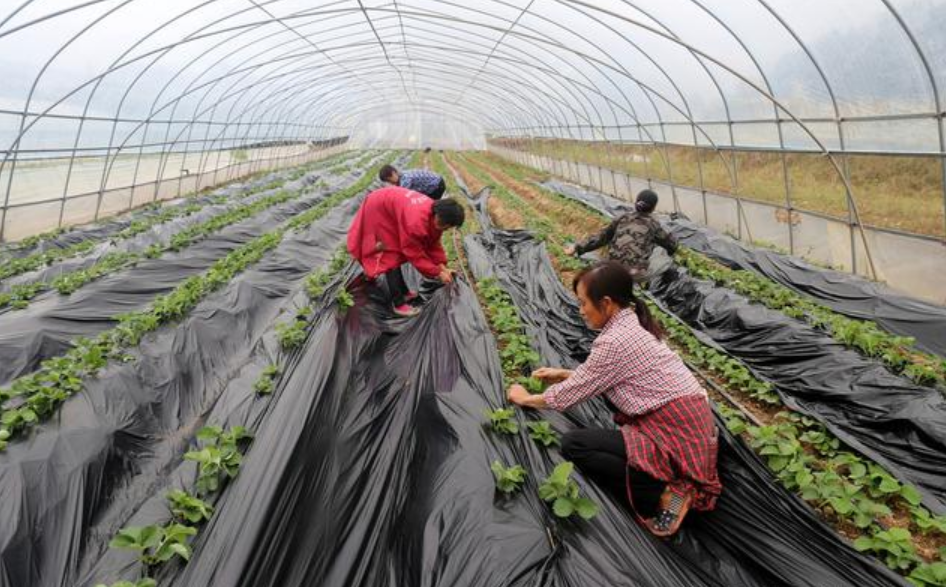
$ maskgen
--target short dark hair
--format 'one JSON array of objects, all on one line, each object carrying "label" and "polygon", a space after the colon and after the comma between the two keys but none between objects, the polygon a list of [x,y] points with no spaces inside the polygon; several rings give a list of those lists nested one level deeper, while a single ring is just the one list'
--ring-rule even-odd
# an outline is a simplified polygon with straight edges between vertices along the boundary
[{"label": "short dark hair", "polygon": [[658,196],[654,190],[646,189],[640,192],[636,197],[635,208],[638,211],[642,213],[650,213],[654,211],[658,203]]},{"label": "short dark hair", "polygon": [[444,225],[451,227],[461,227],[465,221],[465,210],[458,202],[450,198],[435,200],[432,208],[435,216]]},{"label": "short dark hair", "polygon": [[584,284],[586,294],[595,306],[599,306],[604,297],[608,297],[622,308],[633,307],[642,327],[658,339],[662,337],[662,330],[651,314],[647,306],[634,295],[634,279],[630,271],[621,263],[614,261],[604,261],[582,269],[575,277],[573,281],[573,290],[576,294],[580,283]]},{"label": "short dark hair", "polygon": [[430,192],[432,193],[426,194],[431,198],[435,200],[440,200],[443,196],[445,192],[446,188],[445,182],[442,178],[438,184],[435,189]]},{"label": "short dark hair", "polygon": [[379,179],[383,182],[387,182],[391,176],[398,173],[395,167],[391,165],[384,165],[380,170],[378,175]]}]

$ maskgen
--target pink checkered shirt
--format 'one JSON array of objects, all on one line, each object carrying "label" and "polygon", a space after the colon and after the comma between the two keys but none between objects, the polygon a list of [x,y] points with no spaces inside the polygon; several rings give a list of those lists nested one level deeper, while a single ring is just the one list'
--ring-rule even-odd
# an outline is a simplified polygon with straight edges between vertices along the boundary
[{"label": "pink checkered shirt", "polygon": [[567,380],[549,387],[543,397],[550,408],[562,411],[578,403],[603,394],[622,412],[630,416],[636,416],[650,412],[676,399],[689,396],[706,396],[706,392],[678,356],[669,348],[641,326],[633,309],[629,308],[621,311],[610,319],[594,342],[589,357]]}]

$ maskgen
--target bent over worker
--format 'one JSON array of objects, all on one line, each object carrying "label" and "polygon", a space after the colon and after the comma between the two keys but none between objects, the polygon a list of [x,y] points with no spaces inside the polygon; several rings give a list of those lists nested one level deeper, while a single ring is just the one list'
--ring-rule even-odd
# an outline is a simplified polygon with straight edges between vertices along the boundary
[{"label": "bent over worker", "polygon": [[402,187],[422,193],[435,200],[441,199],[445,193],[446,187],[444,178],[438,174],[425,169],[410,169],[400,172],[394,167],[390,165],[384,165],[379,172],[379,179],[388,184]]},{"label": "bent over worker", "polygon": [[601,330],[586,361],[576,369],[540,368],[532,376],[553,384],[543,394],[533,395],[520,385],[510,386],[507,399],[520,406],[561,411],[599,396],[605,396],[615,411],[614,418],[620,429],[578,429],[563,435],[562,453],[599,484],[628,496],[638,520],[657,536],[670,536],[677,531],[689,508],[704,511],[713,509],[722,489],[717,472],[717,432],[707,394],[677,354],[660,340],[661,331],[646,307],[633,296],[633,277],[622,264],[610,260],[584,270],[575,277],[573,287],[579,299],[582,316],[591,328]]},{"label": "bent over worker", "polygon": [[417,192],[399,187],[391,186],[372,191],[366,198],[354,219],[348,233],[347,247],[352,257],[360,263],[367,278],[374,279],[384,274],[390,291],[395,314],[403,316],[415,316],[419,311],[406,303],[417,294],[409,291],[401,270],[401,264],[410,263],[423,275],[450,284],[454,272],[446,266],[447,258],[441,243],[442,233],[449,228],[462,226],[465,219],[464,209],[455,200],[445,199],[435,201]]},{"label": "bent over worker", "polygon": [[660,246],[672,255],[677,249],[677,240],[663,228],[658,220],[651,215],[658,203],[658,195],[651,190],[643,190],[637,196],[634,211],[626,213],[614,219],[608,226],[598,233],[571,247],[565,249],[565,254],[582,254],[609,245],[608,256],[610,260],[621,262],[626,266],[638,283],[645,280],[649,269],[650,257],[656,245]]}]

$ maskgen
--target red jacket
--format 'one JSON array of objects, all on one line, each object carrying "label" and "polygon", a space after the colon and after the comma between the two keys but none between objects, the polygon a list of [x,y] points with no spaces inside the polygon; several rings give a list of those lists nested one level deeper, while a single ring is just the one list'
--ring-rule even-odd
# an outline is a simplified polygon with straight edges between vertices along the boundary
[{"label": "red jacket", "polygon": [[371,192],[366,198],[354,219],[348,233],[347,247],[352,257],[359,261],[367,277],[374,278],[407,262],[413,264],[419,272],[428,277],[438,277],[441,265],[446,264],[447,258],[441,243],[442,231],[435,228],[432,208],[435,201],[420,193],[396,186],[389,186]]}]

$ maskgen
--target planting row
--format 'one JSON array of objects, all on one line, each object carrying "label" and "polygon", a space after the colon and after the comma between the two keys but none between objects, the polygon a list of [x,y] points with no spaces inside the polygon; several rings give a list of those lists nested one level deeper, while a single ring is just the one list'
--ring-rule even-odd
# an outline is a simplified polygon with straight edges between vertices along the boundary
[{"label": "planting row", "polygon": [[[853,319],[837,313],[826,306],[752,271],[731,269],[695,251],[681,247],[675,259],[699,278],[706,279],[735,291],[754,301],[781,312],[790,317],[803,320],[815,327],[823,330],[839,342],[868,356],[883,361],[894,373],[902,374],[921,385],[943,385],[946,381],[946,360],[920,351],[914,347],[915,340],[909,337],[897,336],[886,331],[873,321]],[[522,166],[491,155],[477,159],[487,161],[518,181],[539,181],[543,180]],[[542,195],[583,208],[587,215],[604,217],[593,210],[548,190],[541,189]]]},{"label": "planting row", "polygon": [[[516,309],[510,298],[493,278],[486,278],[477,282],[476,286],[483,303],[487,319],[496,336],[505,384],[519,383],[534,392],[541,392],[542,383],[527,375],[533,368],[537,367],[540,357],[532,348]],[[554,515],[560,518],[568,518],[576,514],[584,519],[591,519],[597,514],[598,506],[592,500],[582,496],[577,483],[570,478],[575,466],[571,462],[566,461],[557,465],[552,472],[539,486],[539,498],[551,503]],[[492,466],[498,490],[506,494],[512,494],[519,490],[528,473],[520,464],[505,465],[499,461],[493,461]],[[488,426],[496,433],[513,436],[520,434],[519,425],[515,419],[515,408],[498,408],[486,412]],[[549,422],[540,420],[527,422],[529,437],[538,444],[547,448],[558,444],[558,439]]]},{"label": "planting row", "polygon": [[[197,533],[200,525],[211,518],[214,509],[205,499],[221,492],[226,482],[236,476],[251,436],[243,427],[238,426],[226,431],[218,426],[207,426],[197,433],[197,440],[202,446],[185,454],[184,459],[198,464],[194,495],[180,489],[167,494],[171,522],[163,526],[130,527],[122,529],[110,544],[113,548],[134,550],[139,553],[139,560],[142,565],[142,577],[135,583],[124,582],[114,583],[112,587],[131,585],[135,587],[156,587],[154,576],[158,566],[177,556],[186,561],[190,559],[191,552],[190,541]],[[314,271],[305,279],[305,290],[310,303],[297,313],[293,323],[303,322],[312,315],[313,305],[321,299],[329,285],[337,280],[349,263],[347,252],[343,246],[334,254],[328,267]],[[284,366],[274,363],[265,368],[252,387],[261,396],[270,395],[275,389]],[[286,338],[283,330],[277,326],[277,336],[283,349],[288,351],[299,347],[305,336]],[[344,309],[351,306],[342,303],[346,291],[342,286],[335,298],[340,300],[339,305]]]},{"label": "planting row", "polygon": [[167,295],[157,298],[148,309],[118,316],[118,325],[91,340],[83,339],[75,341],[74,347],[63,356],[45,360],[38,371],[17,379],[8,387],[0,390],[0,404],[3,408],[0,418],[0,449],[13,435],[23,431],[49,415],[66,399],[82,389],[84,379],[95,376],[112,360],[131,360],[125,349],[137,345],[143,336],[167,323],[181,319],[202,299],[228,282],[235,275],[260,259],[264,253],[278,245],[289,231],[302,229],[323,216],[333,207],[360,193],[372,183],[374,169],[355,184],[328,197],[318,205],[294,217],[275,230],[246,243],[218,261],[205,273],[189,278]]},{"label": "planting row", "polygon": [[156,259],[168,252],[178,252],[223,228],[250,218],[267,209],[303,196],[304,192],[280,191],[272,195],[262,198],[252,203],[231,209],[206,221],[192,225],[175,233],[164,243],[153,244],[140,253],[132,252],[114,252],[106,254],[90,267],[61,273],[50,282],[41,281],[14,286],[9,293],[0,294],[0,308],[10,305],[14,309],[25,309],[31,300],[43,292],[55,290],[62,295],[69,295],[88,283],[102,277],[136,265],[146,259]]},{"label": "planting row", "polygon": [[[805,498],[842,531],[850,535],[860,534],[857,547],[876,553],[892,568],[913,573],[915,581],[942,569],[943,562],[930,562],[939,554],[924,543],[942,543],[945,519],[933,516],[919,504],[919,495],[912,486],[902,485],[880,467],[849,452],[840,451],[840,442],[812,420],[781,411],[772,426],[736,428],[765,459],[785,486]],[[700,342],[688,328],[674,321],[662,312],[656,312],[668,330],[671,339],[688,360],[710,369],[716,378],[737,395],[747,396],[765,404],[773,404],[778,400],[770,384],[759,380],[739,362]],[[897,528],[892,534],[902,539],[893,543],[884,540],[890,537],[888,525],[898,523],[908,527]],[[543,211],[534,207],[526,217],[541,216]],[[568,226],[553,225],[562,233],[567,233]],[[925,546],[921,559],[917,545]],[[575,235],[561,234],[562,238]]]},{"label": "planting row", "polygon": [[804,321],[817,328],[826,331],[835,340],[868,356],[882,360],[894,373],[901,374],[922,385],[943,385],[946,381],[946,360],[917,350],[913,346],[915,342],[912,338],[891,335],[873,322],[853,319],[839,314],[823,305],[750,271],[731,269],[702,255],[689,250],[680,250],[676,256],[677,261],[698,278],[705,279],[738,292],[749,299],[781,312],[787,316]]}]

